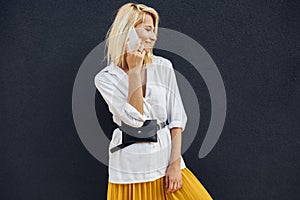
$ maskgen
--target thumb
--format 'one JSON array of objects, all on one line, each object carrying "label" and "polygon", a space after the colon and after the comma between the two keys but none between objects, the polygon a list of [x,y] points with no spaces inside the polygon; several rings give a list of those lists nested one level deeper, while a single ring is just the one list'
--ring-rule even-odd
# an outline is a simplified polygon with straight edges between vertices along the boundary
[{"label": "thumb", "polygon": [[165,187],[168,188],[169,186],[169,177],[167,175],[165,178],[166,183]]}]

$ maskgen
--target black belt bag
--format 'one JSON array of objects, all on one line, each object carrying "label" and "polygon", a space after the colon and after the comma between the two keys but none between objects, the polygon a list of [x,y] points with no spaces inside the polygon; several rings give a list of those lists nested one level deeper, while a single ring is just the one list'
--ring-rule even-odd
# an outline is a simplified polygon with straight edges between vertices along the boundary
[{"label": "black belt bag", "polygon": [[122,132],[122,144],[119,145],[110,149],[111,154],[112,153],[116,151],[138,142],[157,142],[157,131],[163,128],[167,125],[167,122],[163,122],[159,124],[157,124],[157,120],[155,119],[151,119],[153,120],[146,120],[143,125],[144,126],[138,127],[132,127],[126,124],[121,121],[121,126],[119,126],[119,128]]}]

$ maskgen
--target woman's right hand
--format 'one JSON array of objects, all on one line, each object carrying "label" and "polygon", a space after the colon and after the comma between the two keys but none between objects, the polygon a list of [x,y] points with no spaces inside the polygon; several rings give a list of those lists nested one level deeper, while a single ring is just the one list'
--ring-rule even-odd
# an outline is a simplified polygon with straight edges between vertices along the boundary
[{"label": "woman's right hand", "polygon": [[[129,70],[135,69],[140,70],[142,66],[144,58],[146,51],[144,50],[144,46],[145,45],[141,44],[141,39],[139,39],[135,45],[134,49],[130,51],[129,44],[129,39],[130,41],[129,37],[128,39],[125,46],[126,54],[125,59],[126,57],[126,60]],[[141,52],[139,51],[137,50],[141,50]]]}]

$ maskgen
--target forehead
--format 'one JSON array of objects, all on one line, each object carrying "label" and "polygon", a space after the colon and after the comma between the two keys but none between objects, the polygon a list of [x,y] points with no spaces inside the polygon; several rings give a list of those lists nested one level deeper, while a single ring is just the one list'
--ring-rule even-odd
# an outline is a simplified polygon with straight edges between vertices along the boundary
[{"label": "forehead", "polygon": [[139,23],[139,24],[135,26],[137,27],[145,26],[149,26],[153,28],[154,28],[154,22],[152,16],[149,14],[145,14],[145,18],[143,23]]},{"label": "forehead", "polygon": [[144,24],[147,25],[152,25],[153,27],[154,24],[152,16],[150,14],[146,14],[145,17]]}]

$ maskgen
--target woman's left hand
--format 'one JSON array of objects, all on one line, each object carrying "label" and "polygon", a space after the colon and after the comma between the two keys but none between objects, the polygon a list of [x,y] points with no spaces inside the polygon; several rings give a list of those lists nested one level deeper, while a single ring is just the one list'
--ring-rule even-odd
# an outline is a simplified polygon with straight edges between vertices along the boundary
[{"label": "woman's left hand", "polygon": [[180,162],[176,162],[176,161],[172,163],[168,166],[166,173],[166,191],[169,192],[174,192],[178,190],[182,187],[182,178],[180,166]]}]

